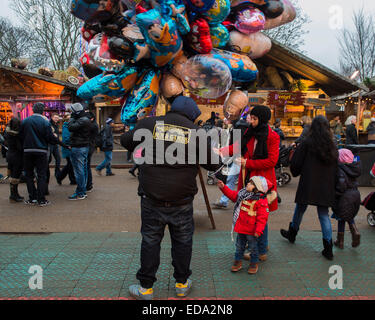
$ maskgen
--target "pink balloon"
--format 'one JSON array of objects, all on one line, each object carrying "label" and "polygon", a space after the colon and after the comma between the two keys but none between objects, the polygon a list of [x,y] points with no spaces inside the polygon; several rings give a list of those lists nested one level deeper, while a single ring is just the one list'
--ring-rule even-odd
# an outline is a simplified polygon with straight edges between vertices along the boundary
[{"label": "pink balloon", "polygon": [[249,34],[257,32],[263,30],[266,22],[266,19],[264,14],[261,10],[254,8],[250,8],[250,7],[239,11],[234,25],[238,31],[243,32],[241,33]]}]

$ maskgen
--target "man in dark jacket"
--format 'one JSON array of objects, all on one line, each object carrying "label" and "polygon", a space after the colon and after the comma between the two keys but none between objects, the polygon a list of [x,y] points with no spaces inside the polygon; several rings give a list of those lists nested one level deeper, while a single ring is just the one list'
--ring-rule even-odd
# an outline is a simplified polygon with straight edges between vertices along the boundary
[{"label": "man in dark jacket", "polygon": [[114,174],[112,173],[111,166],[112,157],[113,145],[113,132],[114,122],[112,118],[108,118],[106,122],[106,125],[104,129],[103,136],[103,142],[101,150],[103,151],[105,155],[105,159],[104,160],[101,164],[96,167],[96,172],[100,175],[101,175],[101,171],[105,168],[106,168],[106,176],[113,176]]},{"label": "man in dark jacket", "polygon": [[88,174],[87,185],[86,190],[87,188],[87,192],[91,192],[93,189],[93,183],[91,166],[91,162],[92,156],[95,151],[95,142],[96,138],[99,133],[99,129],[98,124],[97,124],[95,115],[92,112],[88,112],[87,114],[91,122],[90,129],[90,136],[89,141],[90,139],[87,167]]},{"label": "man in dark jacket", "polygon": [[[29,199],[26,204],[38,204],[41,206],[45,206],[49,204],[49,202],[45,197],[47,188],[48,152],[48,145],[60,144],[66,147],[54,134],[51,126],[47,118],[42,115],[45,107],[43,103],[36,103],[33,107],[34,114],[26,119],[22,122],[19,135],[23,142],[24,160],[24,167],[26,174],[27,187],[29,195]],[[37,188],[35,187],[34,180],[34,169],[36,169],[37,175]]]},{"label": "man in dark jacket", "polygon": [[87,197],[86,193],[87,181],[88,178],[87,163],[89,151],[90,137],[90,129],[91,123],[83,106],[79,103],[74,103],[71,108],[72,113],[71,118],[68,124],[68,128],[71,133],[70,142],[72,149],[71,156],[71,160],[74,172],[76,178],[77,186],[75,193],[69,197],[69,200],[82,200]]},{"label": "man in dark jacket", "polygon": [[[203,167],[211,171],[215,171],[220,168],[220,162],[217,158],[218,164],[211,164],[215,161],[211,157],[211,141],[205,134],[205,130],[199,129],[203,134],[204,138],[198,138],[194,133],[200,128],[193,123],[201,113],[196,104],[191,98],[180,96],[175,99],[169,112],[165,116],[147,118],[139,121],[134,130],[126,133],[121,137],[121,143],[123,147],[132,152],[136,149],[142,148],[145,162],[140,164],[139,173],[139,186],[138,193],[141,197],[142,240],[141,251],[141,267],[136,275],[141,285],[134,285],[129,287],[130,294],[138,299],[148,300],[153,298],[153,285],[156,280],[155,275],[158,269],[160,261],[160,245],[164,234],[165,226],[168,225],[172,242],[172,262],[175,271],[176,289],[177,296],[183,297],[188,294],[192,286],[190,264],[192,253],[192,241],[194,229],[193,212],[193,200],[198,190],[196,182],[200,162]],[[199,160],[202,155],[207,156],[205,163]],[[204,147],[199,148],[199,142],[204,142]],[[177,163],[171,161],[174,156]]]}]

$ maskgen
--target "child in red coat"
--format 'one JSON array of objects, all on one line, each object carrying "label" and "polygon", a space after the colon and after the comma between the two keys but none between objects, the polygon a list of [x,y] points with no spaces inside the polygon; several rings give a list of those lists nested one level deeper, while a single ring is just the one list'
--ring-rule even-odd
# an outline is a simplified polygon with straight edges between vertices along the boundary
[{"label": "child in red coat", "polygon": [[246,187],[237,192],[228,188],[222,181],[218,181],[218,186],[224,194],[231,200],[236,203],[234,208],[232,230],[237,233],[235,260],[231,270],[233,272],[237,272],[242,269],[242,259],[247,244],[250,251],[250,266],[248,270],[249,275],[257,273],[259,260],[258,253],[258,239],[262,234],[267,223],[269,214],[269,204],[277,198],[276,191],[271,191],[273,186],[271,182],[265,178],[260,176],[253,176],[250,180]]}]

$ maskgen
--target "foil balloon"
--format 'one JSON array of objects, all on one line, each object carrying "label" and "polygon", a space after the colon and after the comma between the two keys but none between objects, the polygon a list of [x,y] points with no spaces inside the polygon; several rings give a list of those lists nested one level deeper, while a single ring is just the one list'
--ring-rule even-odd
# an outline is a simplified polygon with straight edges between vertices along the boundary
[{"label": "foil balloon", "polygon": [[215,0],[188,0],[186,1],[189,8],[191,10],[194,12],[201,13],[207,12],[213,6],[215,2]]},{"label": "foil balloon", "polygon": [[143,0],[121,0],[121,2],[125,4],[128,9],[134,10],[138,4],[139,5],[142,1]]},{"label": "foil balloon", "polygon": [[213,59],[219,60],[226,64],[231,72],[232,78],[234,82],[251,82],[256,80],[258,75],[258,70],[255,64],[248,56],[244,55],[238,54],[231,52],[217,49],[213,49],[212,53],[204,56],[215,58]]},{"label": "foil balloon", "polygon": [[147,45],[136,43],[136,49],[135,61],[138,61],[144,57],[150,57],[152,64],[156,67],[161,67],[167,64],[178,55],[181,54],[182,48],[182,41],[177,29],[176,22],[170,18],[166,19],[161,16],[161,12],[157,9],[153,9],[137,15],[136,22],[144,37]]},{"label": "foil balloon", "polygon": [[105,1],[93,0],[72,0],[71,7],[71,13],[76,17],[86,22],[92,23],[93,22],[105,22],[110,20],[119,10],[119,0],[109,0]]},{"label": "foil balloon", "polygon": [[284,12],[279,17],[272,19],[267,19],[265,24],[265,28],[266,30],[275,28],[291,22],[296,18],[296,11],[292,3],[288,0],[280,0],[283,2],[284,8]]},{"label": "foil balloon", "polygon": [[173,97],[178,95],[182,93],[184,89],[182,82],[178,78],[173,75],[168,73],[163,75],[160,85],[160,90],[163,96],[167,98]]},{"label": "foil balloon", "polygon": [[184,64],[187,62],[188,59],[184,54],[175,59],[174,60],[172,63],[173,66],[171,71],[173,75],[180,79],[183,77]]},{"label": "foil balloon", "polygon": [[120,97],[128,93],[133,88],[137,81],[138,75],[138,69],[134,67],[125,67],[118,73],[101,74],[95,77],[86,82],[81,86],[79,88],[77,92],[77,96],[82,99],[87,100],[92,98],[97,95],[101,94],[112,97]]},{"label": "foil balloon", "polygon": [[279,17],[283,12],[284,10],[284,6],[282,1],[276,0],[269,0],[267,4],[264,5],[259,7],[263,12],[267,18],[271,18],[271,19]]},{"label": "foil balloon", "polygon": [[230,70],[226,64],[219,60],[215,59],[211,56],[207,55],[196,55],[189,59],[184,65],[182,75],[183,75],[182,80],[186,88],[195,95],[208,99],[215,99],[225,94],[230,89],[232,82],[232,78]]},{"label": "foil balloon", "polygon": [[147,70],[140,78],[135,85],[133,89],[127,98],[122,108],[121,113],[121,121],[126,125],[134,126],[139,118],[141,118],[150,113],[157,102],[159,91],[159,86],[161,75],[160,70]]},{"label": "foil balloon", "polygon": [[269,37],[261,32],[250,34],[244,34],[240,32],[236,31],[231,31],[230,36],[229,45],[232,51],[236,51],[240,53],[244,53],[248,55],[252,59],[256,59],[261,57],[265,55],[270,51],[272,47],[272,43]]},{"label": "foil balloon", "polygon": [[208,11],[203,14],[205,18],[211,26],[215,26],[223,22],[229,14],[230,12],[230,1],[228,0],[215,0],[215,1],[212,7]]},{"label": "foil balloon", "polygon": [[220,24],[218,26],[212,27],[211,26],[210,31],[212,46],[215,48],[221,48],[226,46],[229,40],[230,35],[226,27]]},{"label": "foil balloon", "polygon": [[241,114],[243,109],[248,105],[249,99],[247,95],[243,92],[239,90],[234,90],[228,95],[223,107],[224,115],[226,119],[231,120],[235,120],[239,118]]},{"label": "foil balloon", "polygon": [[256,8],[243,8],[237,12],[236,16],[236,20],[234,24],[235,28],[239,31],[246,34],[254,33],[263,30],[266,22],[265,14],[260,10]]},{"label": "foil balloon", "polygon": [[202,18],[198,18],[198,19],[194,21],[191,25],[191,31],[189,35],[189,42],[192,49],[196,52],[204,54],[206,53],[210,53],[213,48],[212,40],[211,39],[210,28],[207,22],[207,21]]}]

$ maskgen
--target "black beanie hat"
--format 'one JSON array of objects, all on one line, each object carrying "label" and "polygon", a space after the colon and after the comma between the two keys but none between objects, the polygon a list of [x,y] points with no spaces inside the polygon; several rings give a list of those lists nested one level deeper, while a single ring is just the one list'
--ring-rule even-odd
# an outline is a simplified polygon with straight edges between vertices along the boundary
[{"label": "black beanie hat", "polygon": [[39,103],[35,103],[32,108],[33,112],[37,114],[42,114],[44,112],[45,106],[43,103],[37,102]]},{"label": "black beanie hat", "polygon": [[271,117],[271,111],[269,107],[261,105],[257,105],[251,110],[250,114],[255,116],[259,119],[259,123],[262,124],[266,124],[270,121]]}]

